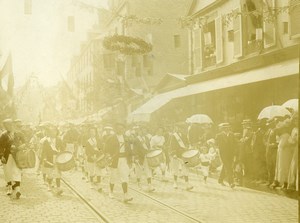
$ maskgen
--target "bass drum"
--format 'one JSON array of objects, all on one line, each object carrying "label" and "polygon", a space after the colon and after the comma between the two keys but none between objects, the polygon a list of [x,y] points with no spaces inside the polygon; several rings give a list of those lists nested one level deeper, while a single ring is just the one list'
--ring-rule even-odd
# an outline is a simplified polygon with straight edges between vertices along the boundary
[{"label": "bass drum", "polygon": [[155,150],[150,152],[146,155],[146,156],[148,164],[150,167],[155,168],[159,166],[160,164],[165,162],[163,152],[162,150]]},{"label": "bass drum", "polygon": [[189,150],[182,153],[182,158],[183,160],[186,165],[186,166],[190,167],[194,167],[200,164],[200,162],[199,151],[197,150]]},{"label": "bass drum", "polygon": [[23,169],[30,168],[34,168],[36,163],[36,156],[34,150],[30,149],[28,150],[21,150],[17,151],[16,156],[16,163],[19,168]]},{"label": "bass drum", "polygon": [[74,168],[75,167],[75,163],[74,158],[72,152],[64,151],[57,155],[56,159],[56,163],[59,170],[62,171],[68,171]]}]

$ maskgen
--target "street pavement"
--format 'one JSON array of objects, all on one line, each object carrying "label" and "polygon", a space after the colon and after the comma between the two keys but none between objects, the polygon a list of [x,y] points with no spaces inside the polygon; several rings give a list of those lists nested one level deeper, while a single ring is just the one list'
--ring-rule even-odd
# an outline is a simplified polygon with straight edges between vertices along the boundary
[{"label": "street pavement", "polygon": [[[202,177],[195,174],[191,174],[191,183],[194,187],[192,191],[186,191],[182,178],[179,178],[178,189],[174,189],[172,179],[168,174],[168,182],[162,182],[160,179],[160,172],[156,175],[153,183],[156,190],[153,192],[147,192],[145,179],[143,179],[142,189],[138,188],[135,182],[135,177],[132,173],[129,192],[134,198],[132,202],[128,203],[123,203],[121,185],[115,185],[115,199],[108,198],[108,175],[105,176],[102,182],[103,190],[101,193],[94,189],[91,189],[89,183],[82,179],[82,173],[74,170],[63,174],[64,179],[100,213],[110,222],[138,223],[136,222],[155,223],[185,223],[196,222],[181,214],[182,212],[198,220],[200,222],[249,222],[253,223],[268,222],[298,222],[298,202],[297,200],[273,194],[240,187],[232,189],[228,186],[220,186],[215,179],[209,178],[206,184],[203,182]],[[0,216],[0,223],[5,222],[20,222],[24,223],[47,222],[87,222],[85,223],[103,222],[76,196],[63,184],[64,194],[58,197],[47,191],[47,187],[43,183],[41,177],[29,171],[23,174],[22,196],[20,200],[12,199],[5,194],[6,190],[3,178],[3,172],[0,168],[0,197],[1,201]]]},{"label": "street pavement", "polygon": [[156,191],[149,193],[146,189],[146,184],[144,179],[143,189],[139,189],[136,185],[134,175],[131,179],[130,187],[134,190],[129,190],[134,199],[130,204],[126,204],[122,203],[121,185],[117,185],[115,197],[113,200],[108,197],[108,177],[105,177],[103,184],[104,188],[104,192],[100,193],[92,189],[88,189],[90,184],[81,179],[82,175],[80,172],[71,172],[64,177],[85,196],[92,203],[112,222],[175,222],[194,222],[177,213],[165,206],[149,198],[134,191],[138,190],[163,203],[171,206],[177,210],[197,219],[201,222],[247,222],[251,223],[270,222],[298,222],[298,201],[293,199],[282,196],[241,187],[237,187],[232,189],[228,186],[219,185],[215,179],[209,178],[206,184],[203,182],[202,177],[192,174],[191,179],[191,183],[195,188],[191,191],[186,191],[183,179],[179,179],[179,189],[173,189],[172,178],[168,176],[169,182],[162,182],[159,175],[155,177],[154,184]]},{"label": "street pavement", "polygon": [[1,166],[0,171],[0,199],[1,203],[0,212],[0,223],[68,223],[70,222],[75,223],[92,223],[101,222],[97,216],[76,196],[67,188],[63,184],[62,186],[64,193],[60,196],[56,196],[51,192],[47,191],[47,187],[43,183],[41,176],[37,176],[34,172],[25,170],[23,174],[23,179],[21,191],[22,193],[21,198],[17,200],[6,195],[6,183],[3,178],[3,171]]}]

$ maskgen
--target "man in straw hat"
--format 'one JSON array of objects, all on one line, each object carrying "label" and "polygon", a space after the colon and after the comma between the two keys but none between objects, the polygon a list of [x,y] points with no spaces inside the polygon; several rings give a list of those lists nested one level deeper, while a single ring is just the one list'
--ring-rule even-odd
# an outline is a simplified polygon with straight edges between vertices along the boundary
[{"label": "man in straw hat", "polygon": [[219,126],[220,131],[221,132],[216,135],[216,142],[218,146],[221,159],[223,163],[223,164],[220,176],[218,182],[223,185],[225,185],[223,181],[224,181],[225,177],[227,177],[227,180],[231,188],[232,188],[236,187],[233,181],[233,168],[232,168],[234,157],[235,143],[235,139],[233,134],[230,129],[231,127],[229,123],[221,123]]},{"label": "man in straw hat", "polygon": [[21,195],[20,189],[21,181],[21,170],[17,165],[14,157],[17,151],[18,147],[18,140],[15,134],[15,129],[14,122],[10,119],[5,119],[3,122],[4,127],[6,130],[0,137],[0,153],[1,161],[3,164],[4,176],[8,186],[7,195],[12,195],[12,193],[16,193],[15,194],[16,199],[19,199]]}]

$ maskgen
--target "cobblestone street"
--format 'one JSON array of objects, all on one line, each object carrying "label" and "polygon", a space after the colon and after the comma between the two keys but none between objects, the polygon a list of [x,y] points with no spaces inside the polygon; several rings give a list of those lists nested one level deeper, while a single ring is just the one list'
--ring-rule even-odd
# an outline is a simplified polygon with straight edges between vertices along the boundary
[{"label": "cobblestone street", "polygon": [[56,196],[52,193],[47,191],[47,186],[44,185],[42,181],[41,176],[37,177],[36,174],[28,172],[23,174],[22,190],[21,188],[22,195],[20,199],[16,200],[7,196],[6,193],[5,183],[3,179],[3,171],[1,167],[0,172],[0,198],[1,202],[0,215],[0,223],[8,223],[12,222],[17,223],[64,223],[71,222],[75,223],[89,222],[93,223],[102,221],[83,204],[70,190],[63,186],[64,193],[60,197]]},{"label": "cobblestone street", "polygon": [[[174,189],[172,185],[172,179],[168,176],[168,182],[162,182],[157,176],[154,181],[155,191],[151,193],[147,192],[146,185],[142,185],[142,189],[137,187],[133,176],[131,177],[130,192],[134,199],[133,201],[127,204],[122,202],[122,194],[120,185],[116,185],[115,198],[111,199],[108,195],[108,176],[105,177],[102,183],[103,189],[102,194],[90,188],[90,184],[82,179],[82,174],[78,171],[72,171],[64,174],[65,181],[94,208],[105,217],[108,222],[154,222],[167,222],[171,223],[180,222],[221,222],[243,222],[298,222],[298,204],[297,200],[288,198],[281,196],[245,188],[237,187],[235,189],[217,184],[216,180],[209,178],[206,185],[197,175],[192,174],[191,179],[191,183],[195,188],[191,191],[186,191],[183,186],[183,182],[179,181],[179,189]],[[0,211],[0,216],[1,222],[20,222],[24,223],[47,222],[104,222],[81,200],[63,183],[64,193],[60,196],[56,196],[51,192],[47,191],[47,187],[43,183],[41,177],[30,171],[23,172],[22,195],[21,200],[16,200],[5,195],[5,190],[2,171],[1,169],[0,181],[1,185],[1,193],[2,207]],[[188,219],[185,215],[192,217]]]}]

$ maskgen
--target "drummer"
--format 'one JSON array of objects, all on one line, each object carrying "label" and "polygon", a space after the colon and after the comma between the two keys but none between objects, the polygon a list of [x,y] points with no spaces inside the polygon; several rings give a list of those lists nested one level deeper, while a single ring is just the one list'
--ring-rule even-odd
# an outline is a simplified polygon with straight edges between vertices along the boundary
[{"label": "drummer", "polygon": [[11,119],[7,119],[3,121],[4,128],[7,130],[1,134],[0,139],[0,156],[2,164],[3,164],[4,176],[8,186],[7,195],[12,195],[14,192],[16,200],[17,199],[19,199],[21,195],[20,189],[21,183],[21,169],[19,169],[16,163],[14,156],[17,150],[19,145],[20,145],[18,137],[15,133],[15,127],[14,123]]},{"label": "drummer", "polygon": [[[150,146],[151,150],[163,150],[165,153],[164,149],[165,143],[166,141],[164,135],[164,129],[163,127],[159,127],[157,130],[156,135],[152,136],[151,140],[150,141]],[[165,162],[164,162],[159,165],[162,175],[162,181],[166,182],[167,180],[165,175],[166,173],[166,167],[167,167]],[[166,160],[166,157],[164,157],[164,160]]]},{"label": "drummer", "polygon": [[100,184],[101,182],[101,178],[104,174],[104,169],[99,168],[96,163],[96,162],[100,157],[103,153],[100,147],[101,147],[98,136],[96,127],[90,127],[89,132],[89,137],[87,141],[85,146],[85,150],[87,158],[87,165],[88,173],[91,185],[91,189],[97,189],[98,192],[102,192],[102,188]]},{"label": "drummer", "polygon": [[147,178],[148,187],[148,191],[152,193],[155,189],[152,185],[152,172],[149,166],[146,158],[146,154],[150,151],[150,145],[146,135],[143,135],[143,131],[141,130],[143,129],[138,126],[133,127],[135,133],[133,143],[133,152],[134,158],[135,168],[137,179],[138,186],[141,187],[141,178],[143,174],[145,174]]},{"label": "drummer", "polygon": [[180,133],[179,126],[175,125],[174,130],[173,128],[173,133],[170,137],[170,149],[169,153],[171,158],[171,169],[173,173],[174,181],[173,187],[176,189],[178,188],[177,180],[180,173],[180,166],[181,168],[181,173],[184,177],[185,183],[185,189],[189,191],[193,189],[193,188],[194,187],[189,184],[189,179],[188,175],[189,171],[187,167],[182,159],[182,153],[187,150],[186,143],[183,141],[185,141],[184,136]]},{"label": "drummer", "polygon": [[43,141],[41,159],[42,163],[43,161],[43,165],[44,173],[46,174],[48,185],[48,191],[52,191],[52,183],[54,178],[56,182],[56,189],[53,191],[55,192],[59,195],[63,193],[62,189],[60,188],[61,182],[61,173],[57,167],[56,164],[56,157],[63,148],[63,144],[61,140],[58,136],[58,130],[55,126],[51,125],[48,125],[46,129],[46,137]]},{"label": "drummer", "polygon": [[115,134],[112,135],[107,139],[105,147],[110,156],[112,161],[110,167],[110,190],[109,197],[114,198],[113,191],[114,193],[114,186],[116,183],[121,181],[122,188],[124,195],[123,201],[128,202],[133,200],[133,198],[129,196],[128,191],[128,186],[130,169],[129,167],[132,163],[132,157],[130,144],[125,135],[125,125],[121,123],[116,123],[115,128]]}]

